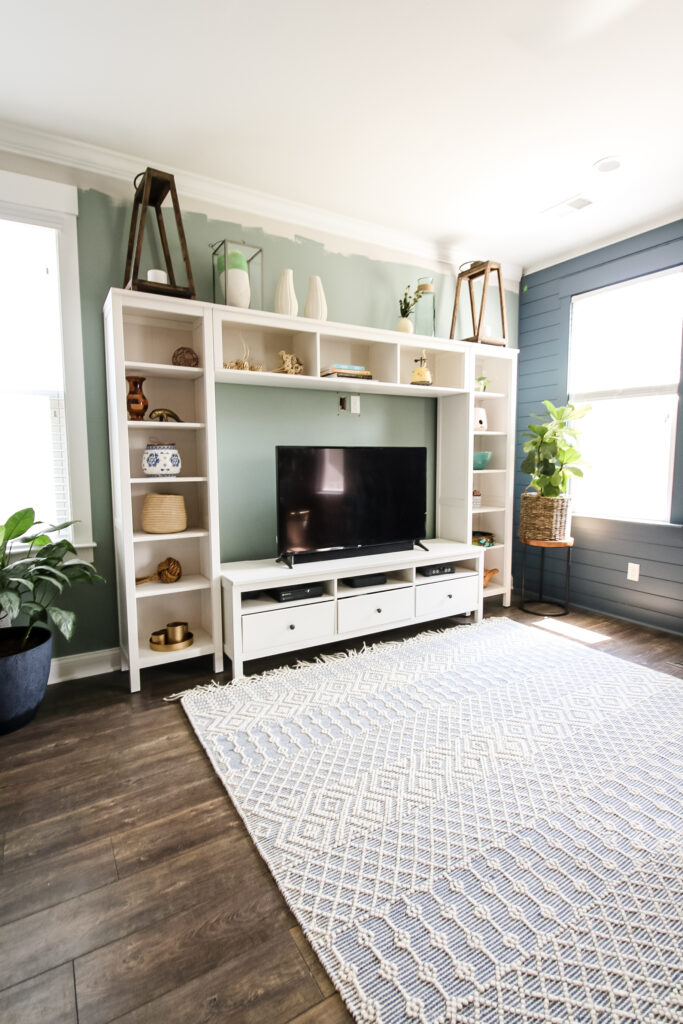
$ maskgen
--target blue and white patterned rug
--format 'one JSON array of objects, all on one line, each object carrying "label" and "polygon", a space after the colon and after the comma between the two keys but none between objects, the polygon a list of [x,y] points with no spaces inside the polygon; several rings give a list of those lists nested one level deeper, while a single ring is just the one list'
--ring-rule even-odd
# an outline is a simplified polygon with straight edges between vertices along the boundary
[{"label": "blue and white patterned rug", "polygon": [[668,1024],[683,1021],[683,823],[681,802],[683,685],[679,680],[505,619],[498,618],[318,663],[190,692],[181,701],[199,738],[286,899],[355,1018],[365,1024],[442,1024],[571,1022]]}]

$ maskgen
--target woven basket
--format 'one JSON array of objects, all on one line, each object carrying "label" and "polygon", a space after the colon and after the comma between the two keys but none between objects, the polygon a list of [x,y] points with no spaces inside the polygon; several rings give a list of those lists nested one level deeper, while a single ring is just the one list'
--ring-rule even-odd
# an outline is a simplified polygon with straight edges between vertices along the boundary
[{"label": "woven basket", "polygon": [[148,493],[144,498],[141,523],[143,531],[156,534],[183,532],[187,526],[187,517],[184,497],[180,495],[170,494]]},{"label": "woven basket", "polygon": [[557,497],[545,497],[538,494],[524,492],[521,496],[521,510],[518,535],[520,540],[555,541],[565,540],[569,536],[570,528],[570,499],[568,495],[561,495]]}]

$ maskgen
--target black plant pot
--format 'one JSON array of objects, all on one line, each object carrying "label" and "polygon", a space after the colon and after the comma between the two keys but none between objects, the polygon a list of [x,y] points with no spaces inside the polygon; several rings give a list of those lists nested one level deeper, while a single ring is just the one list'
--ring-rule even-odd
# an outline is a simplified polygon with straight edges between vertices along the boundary
[{"label": "black plant pot", "polygon": [[26,649],[17,653],[3,653],[8,650],[13,650],[26,631],[20,626],[0,630],[0,734],[8,733],[28,723],[34,716],[46,690],[50,668],[52,648],[52,636],[49,630],[37,626],[32,630]]}]

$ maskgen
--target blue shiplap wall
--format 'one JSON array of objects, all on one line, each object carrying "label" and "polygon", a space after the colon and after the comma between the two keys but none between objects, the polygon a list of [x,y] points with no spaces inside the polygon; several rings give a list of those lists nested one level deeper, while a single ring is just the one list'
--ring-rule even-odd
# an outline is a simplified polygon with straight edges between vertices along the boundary
[{"label": "blue shiplap wall", "polygon": [[[548,398],[556,404],[566,404],[567,392],[570,306],[572,295],[683,264],[683,220],[679,221],[523,277],[521,284],[519,314],[519,364],[516,466],[523,458],[521,433],[526,430],[533,412],[544,412],[541,401]],[[575,547],[572,556],[571,603],[667,630],[683,633],[683,525],[648,524],[575,517],[572,525]],[[683,395],[679,412],[672,520],[683,523]],[[549,595],[563,593],[565,553],[546,553],[546,589]],[[637,584],[626,580],[627,561],[640,562],[640,580]],[[515,540],[514,569],[517,588],[521,585],[520,544]],[[514,489],[519,496],[530,478],[517,470]],[[530,584],[537,585],[533,552],[526,566]],[[642,475],[643,486],[647,485],[647,466],[633,466],[633,472]],[[643,339],[643,359],[647,359],[647,339]],[[519,514],[517,497],[515,515]]]}]

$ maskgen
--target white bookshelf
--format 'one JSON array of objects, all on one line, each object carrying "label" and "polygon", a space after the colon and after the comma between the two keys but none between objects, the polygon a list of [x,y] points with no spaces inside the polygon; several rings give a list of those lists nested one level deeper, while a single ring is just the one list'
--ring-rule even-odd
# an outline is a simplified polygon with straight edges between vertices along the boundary
[{"label": "white bookshelf", "polygon": [[[221,671],[222,645],[220,621],[218,508],[215,387],[225,383],[348,393],[430,397],[438,399],[436,509],[436,534],[444,540],[470,545],[472,530],[491,530],[497,542],[484,553],[484,565],[500,572],[483,592],[484,599],[502,594],[504,604],[510,604],[514,444],[517,354],[515,350],[296,317],[113,289],[106,300],[105,314],[113,495],[122,662],[131,671],[131,689],[139,689],[141,668],[207,653],[213,654],[215,671]],[[182,534],[153,535],[141,530],[140,514],[145,493],[156,490],[185,494],[189,528]],[[145,445],[152,439],[176,441],[183,461],[181,477],[161,480],[142,476],[141,460]],[[182,416],[183,423],[129,422],[126,414],[127,374],[146,377],[143,387],[150,409],[167,406]],[[195,638],[193,646],[177,653],[150,650],[149,634],[173,619],[187,620]],[[158,562],[170,554],[182,561],[184,575],[179,584],[135,584],[135,577],[152,574]],[[333,363],[361,364],[373,372],[372,380],[321,377],[321,370]],[[174,367],[170,355],[180,345],[190,345],[200,356],[199,367]],[[411,374],[423,349],[433,378],[431,387],[410,385]],[[294,352],[304,364],[302,374],[278,374],[279,351]],[[263,367],[261,371],[225,369],[224,363],[245,357]],[[486,470],[472,470],[474,450],[492,450],[492,459]],[[488,431],[474,431],[474,404],[487,409]],[[492,380],[487,392],[474,392],[475,377],[485,374]],[[482,507],[472,509],[472,488],[482,491]]]}]

